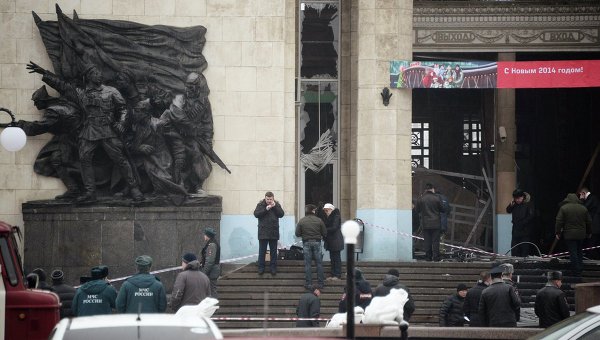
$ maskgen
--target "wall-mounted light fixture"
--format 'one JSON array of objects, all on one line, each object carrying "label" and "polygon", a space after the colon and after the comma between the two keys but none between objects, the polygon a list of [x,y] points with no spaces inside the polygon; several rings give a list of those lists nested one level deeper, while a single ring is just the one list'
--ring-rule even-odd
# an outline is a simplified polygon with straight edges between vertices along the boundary
[{"label": "wall-mounted light fixture", "polygon": [[10,152],[14,152],[18,151],[24,147],[26,143],[26,135],[24,131],[16,124],[14,114],[9,110],[5,108],[0,108],[0,111],[3,111],[9,114],[11,118],[11,122],[6,124],[0,124],[0,128],[5,128],[0,135],[0,143],[6,150]]},{"label": "wall-mounted light fixture", "polygon": [[388,106],[389,104],[390,98],[391,98],[393,94],[390,91],[388,87],[384,87],[381,93],[381,95],[383,102],[384,106]]}]

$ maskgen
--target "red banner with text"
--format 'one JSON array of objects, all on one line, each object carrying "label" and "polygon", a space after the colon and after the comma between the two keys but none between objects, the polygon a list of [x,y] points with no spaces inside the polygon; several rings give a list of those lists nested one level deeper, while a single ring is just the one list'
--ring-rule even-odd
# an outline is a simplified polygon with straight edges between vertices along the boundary
[{"label": "red banner with text", "polygon": [[542,61],[520,62],[497,62],[497,88],[562,88],[585,87],[600,87],[600,60],[574,60],[570,61]]}]

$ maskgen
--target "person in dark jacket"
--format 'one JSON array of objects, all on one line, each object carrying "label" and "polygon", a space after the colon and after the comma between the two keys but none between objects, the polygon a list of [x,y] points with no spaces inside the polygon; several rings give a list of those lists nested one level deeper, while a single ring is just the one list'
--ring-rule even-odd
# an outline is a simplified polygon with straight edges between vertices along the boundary
[{"label": "person in dark jacket", "polygon": [[270,254],[270,270],[272,275],[275,275],[277,271],[277,244],[280,236],[279,233],[279,219],[284,216],[284,211],[279,202],[275,201],[273,193],[269,191],[265,193],[265,198],[258,203],[254,211],[254,215],[258,220],[258,238],[259,244],[258,267],[258,274],[263,275],[265,268],[265,258],[268,245]]},{"label": "person in dark jacket", "polygon": [[517,321],[515,315],[517,309],[520,308],[521,302],[519,297],[516,293],[514,287],[505,283],[502,279],[502,268],[496,267],[490,271],[493,283],[482,292],[478,309],[481,319],[483,327],[517,327]]},{"label": "person in dark jacket", "polygon": [[157,277],[149,273],[152,263],[152,257],[145,255],[141,255],[136,258],[135,262],[137,267],[138,273],[128,278],[121,287],[116,300],[117,311],[121,313],[163,313],[166,309],[166,294],[163,286]]},{"label": "person in dark jacket", "polygon": [[[373,297],[370,283],[365,279],[361,270],[356,268],[354,273],[355,277],[355,294],[354,305],[360,307],[364,310],[370,303]],[[347,311],[346,304],[346,299],[347,295],[345,291],[338,305],[338,313],[344,313]]]},{"label": "person in dark jacket", "polygon": [[107,314],[111,314],[115,306],[115,301],[117,294],[115,288],[105,279],[108,275],[108,267],[103,266],[92,267],[90,280],[85,283],[78,288],[73,299],[72,308],[73,315],[78,316],[87,316]]},{"label": "person in dark jacket", "polygon": [[[498,266],[503,269],[502,270],[502,280],[507,284],[513,287],[517,296],[520,298],[522,298],[518,289],[518,285],[513,281],[514,267],[512,264],[508,263],[503,263]],[[520,311],[521,313],[520,307],[515,310],[515,317],[517,322],[520,321]]]},{"label": "person in dark jacket", "polygon": [[476,285],[469,289],[465,298],[464,305],[463,307],[465,316],[469,319],[469,327],[479,327],[483,326],[480,315],[478,310],[481,294],[485,288],[486,288],[490,285],[492,280],[490,274],[486,271],[480,272],[480,277]]},{"label": "person in dark jacket", "polygon": [[334,280],[341,279],[342,269],[341,252],[344,248],[344,243],[343,236],[341,232],[341,216],[339,209],[335,208],[335,206],[327,202],[323,207],[323,211],[325,215],[324,221],[327,231],[327,235],[324,240],[324,248],[330,253],[331,267],[331,275],[326,280]]},{"label": "person in dark jacket", "polygon": [[77,290],[73,287],[64,283],[64,275],[63,271],[59,270],[55,270],[51,273],[52,285],[52,289],[59,297],[61,305],[60,310],[60,315],[61,319],[65,317],[70,317],[74,316],[71,308],[73,299]]},{"label": "person in dark jacket", "polygon": [[[600,201],[596,195],[591,193],[587,187],[583,187],[579,192],[579,197],[588,211],[592,220],[592,234],[591,238],[587,241],[587,247],[591,247],[600,246]],[[588,257],[596,260],[600,260],[600,249],[596,248],[589,251],[586,254]]]},{"label": "person in dark jacket", "polygon": [[185,305],[197,305],[203,300],[211,295],[211,283],[207,275],[200,270],[200,264],[195,254],[191,253],[187,253],[182,256],[182,272],[178,273],[173,286],[170,303],[172,309],[176,311],[181,307]]},{"label": "person in dark jacket", "polygon": [[383,296],[387,296],[392,288],[401,289],[405,290],[408,295],[408,300],[405,304],[403,310],[403,319],[409,323],[411,316],[415,310],[414,300],[408,288],[403,284],[399,283],[399,274],[398,270],[394,269],[390,269],[385,275],[382,283],[377,286],[373,293],[373,297]]},{"label": "person in dark jacket", "polygon": [[441,231],[441,214],[445,212],[443,203],[439,196],[435,194],[435,189],[432,183],[427,183],[425,191],[417,205],[417,210],[421,215],[421,219],[426,257],[426,261],[440,261],[440,256],[439,247]]},{"label": "person in dark jacket", "polygon": [[450,296],[443,302],[439,312],[439,323],[440,327],[463,327],[465,322],[464,315],[464,307],[465,296],[467,295],[468,287],[464,284],[460,283],[457,287],[457,293]]},{"label": "person in dark jacket", "polygon": [[574,276],[581,276],[583,265],[583,255],[582,250],[583,246],[583,242],[586,237],[590,239],[592,230],[591,227],[592,220],[587,210],[574,193],[569,193],[565,199],[561,203],[556,219],[555,232],[557,240],[563,238],[568,248],[571,267],[574,268]]},{"label": "person in dark jacket", "polygon": [[200,265],[202,272],[206,274],[210,280],[210,285],[211,291],[210,296],[218,300],[217,285],[217,281],[221,273],[220,256],[220,246],[216,239],[216,231],[210,227],[204,229],[204,238],[205,244],[201,252],[201,260]]},{"label": "person in dark jacket", "polygon": [[[296,315],[300,318],[319,318],[320,314],[320,306],[321,306],[319,297],[321,293],[319,287],[316,285],[312,285],[309,290],[311,290],[301,295],[298,305],[296,309]],[[297,320],[296,327],[319,327],[319,320]]]},{"label": "person in dark jacket", "polygon": [[546,328],[551,326],[570,316],[569,307],[566,298],[565,293],[560,289],[562,285],[562,273],[559,271],[553,271],[547,273],[548,281],[545,287],[537,292],[535,302],[535,313],[539,318],[539,328]]},{"label": "person in dark jacket", "polygon": [[46,278],[47,280],[46,272],[41,268],[36,268],[32,270],[32,273],[36,274],[38,276],[38,280],[37,285],[35,288],[39,289],[44,290],[52,291],[52,287],[47,283]]},{"label": "person in dark jacket", "polygon": [[318,284],[321,289],[324,284],[324,274],[322,264],[322,259],[321,240],[327,236],[327,230],[322,220],[315,215],[316,211],[316,205],[308,204],[305,208],[305,216],[298,221],[295,230],[295,236],[301,238],[303,243],[303,248],[305,271],[305,288],[309,289],[312,285],[312,260],[314,259],[317,271]]},{"label": "person in dark jacket", "polygon": [[532,234],[534,230],[534,213],[531,201],[531,197],[528,193],[516,188],[513,192],[513,199],[507,207],[505,212],[512,214],[512,229],[511,252],[512,256],[527,257],[530,251],[530,246],[528,242],[532,242]]}]

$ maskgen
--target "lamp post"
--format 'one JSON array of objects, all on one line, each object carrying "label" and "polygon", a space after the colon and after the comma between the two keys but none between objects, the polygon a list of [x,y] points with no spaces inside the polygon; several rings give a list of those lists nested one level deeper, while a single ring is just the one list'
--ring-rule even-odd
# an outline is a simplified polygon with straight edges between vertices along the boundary
[{"label": "lamp post", "polygon": [[353,220],[348,220],[342,224],[341,229],[344,239],[344,241],[347,245],[347,266],[346,289],[346,301],[347,319],[346,326],[347,332],[346,337],[349,339],[354,339],[354,326],[355,322],[354,317],[355,292],[354,275],[354,247],[357,242],[357,237],[360,231],[358,223]]},{"label": "lamp post", "polygon": [[14,152],[18,151],[24,147],[26,142],[26,135],[24,131],[16,125],[14,114],[9,110],[5,108],[0,108],[0,111],[3,111],[9,114],[11,118],[11,122],[7,124],[0,124],[0,128],[5,128],[0,135],[0,143],[7,151]]}]

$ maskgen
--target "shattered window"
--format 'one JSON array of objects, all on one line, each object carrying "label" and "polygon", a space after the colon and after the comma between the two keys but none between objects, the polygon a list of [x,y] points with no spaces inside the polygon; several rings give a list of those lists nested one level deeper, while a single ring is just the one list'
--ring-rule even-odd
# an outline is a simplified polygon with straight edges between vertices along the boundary
[{"label": "shattered window", "polygon": [[301,23],[300,34],[301,53],[300,60],[300,75],[302,79],[323,78],[338,78],[338,53],[339,39],[338,35],[340,22],[337,3],[320,3],[302,2],[300,9],[300,19]]}]

